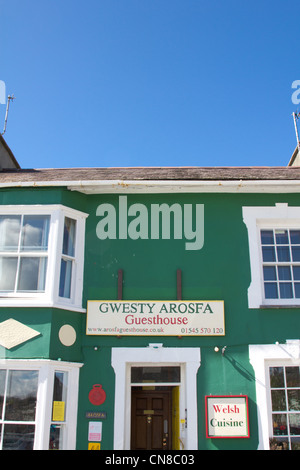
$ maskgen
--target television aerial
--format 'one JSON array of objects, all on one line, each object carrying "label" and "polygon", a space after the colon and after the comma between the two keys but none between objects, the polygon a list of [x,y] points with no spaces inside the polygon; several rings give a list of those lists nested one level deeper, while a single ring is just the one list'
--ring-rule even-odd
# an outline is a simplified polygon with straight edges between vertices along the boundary
[{"label": "television aerial", "polygon": [[15,98],[14,95],[8,95],[7,101],[6,112],[5,116],[3,132],[0,134],[3,136],[5,134],[7,126],[8,115],[10,103],[11,100],[12,102]]}]

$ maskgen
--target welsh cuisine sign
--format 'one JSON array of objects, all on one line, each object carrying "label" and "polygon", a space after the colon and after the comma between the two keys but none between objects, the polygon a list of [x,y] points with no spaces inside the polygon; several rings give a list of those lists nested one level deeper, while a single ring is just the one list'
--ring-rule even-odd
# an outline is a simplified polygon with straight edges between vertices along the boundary
[{"label": "welsh cuisine sign", "polygon": [[206,396],[205,400],[206,404],[206,434],[207,438],[247,438],[250,436],[249,429],[248,397],[245,395],[236,395],[234,396]]},{"label": "welsh cuisine sign", "polygon": [[225,336],[224,301],[88,301],[87,308],[87,320],[86,335],[145,336]]}]

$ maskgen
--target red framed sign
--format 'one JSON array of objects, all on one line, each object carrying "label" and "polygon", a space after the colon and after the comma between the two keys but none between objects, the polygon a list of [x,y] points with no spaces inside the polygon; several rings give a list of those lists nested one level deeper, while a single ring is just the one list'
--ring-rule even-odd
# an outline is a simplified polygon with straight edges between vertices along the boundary
[{"label": "red framed sign", "polygon": [[206,438],[250,438],[249,425],[249,420],[248,397],[245,395],[210,395],[205,397],[206,427]]}]

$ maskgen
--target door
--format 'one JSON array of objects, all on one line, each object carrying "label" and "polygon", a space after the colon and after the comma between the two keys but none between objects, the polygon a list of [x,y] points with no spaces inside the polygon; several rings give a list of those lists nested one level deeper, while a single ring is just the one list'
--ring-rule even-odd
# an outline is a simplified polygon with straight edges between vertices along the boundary
[{"label": "door", "polygon": [[132,390],[131,417],[131,450],[168,450],[172,448],[172,435],[171,437],[172,421],[171,407],[172,401],[172,390],[143,390],[139,388]]}]

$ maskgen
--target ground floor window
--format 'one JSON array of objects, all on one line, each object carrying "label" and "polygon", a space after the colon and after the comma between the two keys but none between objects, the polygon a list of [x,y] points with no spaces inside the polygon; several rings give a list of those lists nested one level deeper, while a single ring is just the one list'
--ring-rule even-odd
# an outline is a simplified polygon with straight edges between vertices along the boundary
[{"label": "ground floor window", "polygon": [[279,343],[264,345],[249,345],[249,358],[254,370],[256,389],[256,399],[259,439],[258,450],[300,450],[300,339],[294,339],[292,340],[286,340],[286,343]]},{"label": "ground floor window", "polygon": [[0,425],[1,447],[4,450],[32,450],[34,445],[36,405],[38,385],[38,371],[26,370],[10,370],[0,369],[0,406],[1,418]]},{"label": "ground floor window", "polygon": [[54,449],[65,450],[75,448],[77,409],[77,399],[79,368],[82,364],[65,363],[54,361],[0,361],[0,450],[43,450]]},{"label": "ground floor window", "polygon": [[273,366],[269,368],[270,387],[272,408],[272,436],[270,440],[270,449],[295,450],[300,450],[300,366],[285,366],[275,367]]}]

